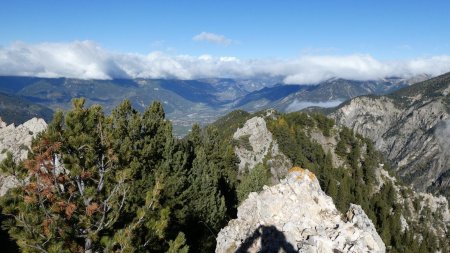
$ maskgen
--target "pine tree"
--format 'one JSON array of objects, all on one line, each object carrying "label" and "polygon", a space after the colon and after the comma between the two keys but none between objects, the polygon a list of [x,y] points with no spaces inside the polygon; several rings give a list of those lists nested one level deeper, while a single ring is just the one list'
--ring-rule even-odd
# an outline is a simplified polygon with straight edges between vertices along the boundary
[{"label": "pine tree", "polygon": [[161,105],[156,103],[149,108],[141,117],[127,101],[118,106],[109,117],[105,117],[100,106],[84,107],[84,99],[74,99],[73,108],[64,115],[59,111],[46,131],[33,144],[32,153],[23,167],[13,166],[10,159],[5,161],[4,167],[22,182],[20,186],[8,192],[7,196],[2,199],[3,212],[13,218],[7,221],[6,226],[23,251],[70,252],[118,251],[125,252],[142,251],[150,248],[160,252],[168,247],[165,241],[172,208],[162,201],[165,188],[164,182],[172,171],[163,169],[172,156],[174,147],[170,124],[165,121]]},{"label": "pine tree", "polygon": [[[114,155],[108,152],[110,147],[102,126],[105,120],[101,109],[97,105],[85,110],[83,98],[73,100],[74,108],[66,114],[63,126],[62,119],[59,115],[50,126],[48,132],[43,134],[39,140],[34,143],[32,157],[25,162],[24,170],[29,180],[24,180],[22,185],[11,192],[3,203],[4,212],[14,217],[9,227],[12,237],[16,239],[20,248],[25,251],[34,250],[46,250],[50,252],[78,251],[91,252],[98,250],[101,246],[100,238],[105,232],[112,233],[112,228],[120,216],[127,191],[127,173],[117,171]],[[14,201],[21,204],[14,204],[9,201]]]},{"label": "pine tree", "polygon": [[188,197],[189,212],[190,212],[187,231],[190,235],[190,239],[192,247],[197,252],[201,252],[212,251],[215,245],[215,236],[218,232],[221,226],[225,224],[226,214],[226,208],[225,199],[219,188],[219,174],[217,170],[217,166],[213,163],[208,161],[205,151],[201,147],[196,150],[196,157],[193,163],[191,171],[189,175],[189,181],[190,185]]},{"label": "pine tree", "polygon": [[191,186],[190,191],[190,200],[191,208],[194,216],[198,217],[199,221],[203,222],[212,228],[219,229],[226,210],[224,198],[218,188],[218,174],[217,167],[212,162],[208,162],[205,151],[201,148],[197,150],[191,173],[189,176],[189,181]]},{"label": "pine tree", "polygon": [[259,163],[250,171],[246,174],[242,176],[241,182],[237,188],[237,193],[239,202],[241,202],[247,198],[249,193],[254,192],[258,192],[262,190],[264,185],[268,185],[270,181],[270,172],[265,168],[263,164]]},{"label": "pine tree", "polygon": [[189,249],[189,248],[186,244],[185,236],[184,233],[180,232],[176,238],[174,239],[176,240],[171,240],[169,243],[169,248],[167,252],[168,253],[188,253]]},{"label": "pine tree", "polygon": [[345,212],[348,210],[350,201],[350,196],[351,198],[350,191],[350,183],[345,173],[340,183],[338,191],[337,200],[338,200],[336,204],[337,209],[344,213]]},{"label": "pine tree", "polygon": [[338,191],[336,181],[336,179],[330,177],[328,180],[327,185],[327,190],[326,194],[333,198],[331,199],[336,199],[338,196]]}]

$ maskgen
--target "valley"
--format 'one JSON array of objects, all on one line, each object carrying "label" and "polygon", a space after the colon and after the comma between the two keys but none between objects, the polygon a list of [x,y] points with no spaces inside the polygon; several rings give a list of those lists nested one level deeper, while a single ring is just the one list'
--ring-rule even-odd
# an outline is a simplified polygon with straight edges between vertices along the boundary
[{"label": "valley", "polygon": [[[87,105],[100,104],[107,113],[111,112],[113,107],[125,99],[129,99],[137,110],[142,111],[154,101],[160,101],[163,105],[168,118],[172,120],[175,134],[181,137],[186,135],[192,124],[197,123],[204,125],[211,123],[232,110],[241,109],[252,112],[272,108],[282,111],[295,111],[311,106],[333,107],[353,97],[369,94],[385,94],[409,85],[413,82],[429,76],[420,76],[414,79],[405,79],[395,78],[373,81],[356,81],[340,79],[334,79],[314,85],[288,85],[280,84],[278,79],[274,78],[252,79],[206,79],[192,80],[136,79],[86,80],[67,78],[48,78],[5,76],[0,76],[0,91],[11,96],[19,97],[23,100],[33,104],[39,109],[26,109],[29,116],[37,116],[50,120],[51,111],[70,109],[72,99],[78,97],[85,97]],[[12,120],[8,115],[8,110],[18,107],[13,103],[19,103],[19,99],[15,102],[3,100],[3,114],[6,122],[19,124],[24,122],[25,118]]]}]

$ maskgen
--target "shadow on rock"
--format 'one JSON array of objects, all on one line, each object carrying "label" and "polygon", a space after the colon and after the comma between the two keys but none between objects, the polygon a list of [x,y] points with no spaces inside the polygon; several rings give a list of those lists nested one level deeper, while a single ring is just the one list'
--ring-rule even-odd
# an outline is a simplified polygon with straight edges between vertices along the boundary
[{"label": "shadow on rock", "polygon": [[[274,226],[259,226],[250,237],[247,238],[242,244],[234,253],[247,253],[252,248],[251,252],[266,253],[276,253],[281,251],[279,250],[284,250],[285,253],[292,253],[297,252],[294,248],[292,244],[287,241],[285,235]],[[258,246],[257,251],[252,250],[256,248],[253,246],[259,239],[261,240]]]}]

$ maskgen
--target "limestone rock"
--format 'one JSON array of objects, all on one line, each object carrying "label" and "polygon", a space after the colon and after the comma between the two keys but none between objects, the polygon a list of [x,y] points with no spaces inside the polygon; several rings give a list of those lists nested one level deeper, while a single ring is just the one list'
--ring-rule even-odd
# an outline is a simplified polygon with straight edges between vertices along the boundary
[{"label": "limestone rock", "polygon": [[[373,97],[360,97],[353,99],[330,115],[337,123],[351,128],[356,132],[375,141],[375,147],[386,155],[389,161],[393,162],[394,168],[407,183],[411,183],[416,190],[443,194],[450,198],[448,189],[450,185],[450,179],[449,175],[450,161],[448,157],[450,153],[450,147],[448,140],[450,133],[449,106],[448,102],[450,86],[445,80],[436,87],[431,87],[433,92],[432,96],[421,89],[411,91],[408,97],[391,96]],[[427,89],[427,83],[423,83],[423,90]]]},{"label": "limestone rock", "polygon": [[[244,142],[248,142],[247,145],[239,145],[235,147],[235,154],[240,158],[239,172],[243,173],[246,169],[250,170],[254,168],[256,164],[263,163],[266,159],[266,163],[270,168],[271,173],[276,181],[276,182],[284,176],[292,165],[288,158],[279,151],[278,145],[272,136],[272,133],[267,129],[266,122],[263,117],[253,117],[246,122],[242,128],[237,129],[233,136],[233,139]],[[266,116],[271,117],[273,112],[268,111]]]},{"label": "limestone rock", "polygon": [[[47,128],[47,123],[42,119],[34,118],[16,127],[14,124],[6,125],[6,123],[0,120],[0,161],[6,158],[7,152],[11,152],[14,158],[18,160],[26,159],[33,138],[37,136],[37,134],[41,132]],[[6,177],[0,174],[0,196],[3,196],[7,190],[15,186],[16,184],[16,179],[10,175]]]},{"label": "limestone rock", "polygon": [[365,214],[361,207],[352,204],[344,220],[341,214],[336,208],[331,198],[322,191],[315,175],[307,170],[295,169],[290,171],[287,177],[278,184],[271,187],[266,187],[261,193],[251,193],[248,198],[238,207],[238,218],[230,221],[228,225],[219,232],[217,239],[216,253],[241,252],[380,252],[385,252],[385,246],[372,223]]},{"label": "limestone rock", "polygon": [[6,192],[10,189],[14,187],[18,184],[18,180],[13,176],[6,176],[0,175],[0,197],[6,194]]},{"label": "limestone rock", "polygon": [[20,159],[22,160],[26,158],[28,153],[28,148],[30,147],[32,139],[40,132],[46,129],[47,125],[43,119],[33,118],[28,121],[16,127],[12,124],[7,126],[1,119],[0,130],[0,148],[1,152],[0,156],[0,160],[6,159],[6,154],[8,151],[11,152],[16,159]]}]

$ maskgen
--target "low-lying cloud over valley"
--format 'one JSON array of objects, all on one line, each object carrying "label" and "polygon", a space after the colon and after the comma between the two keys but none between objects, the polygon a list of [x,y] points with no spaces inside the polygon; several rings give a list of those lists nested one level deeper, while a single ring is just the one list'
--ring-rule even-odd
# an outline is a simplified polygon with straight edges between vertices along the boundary
[{"label": "low-lying cloud over valley", "polygon": [[357,80],[368,80],[394,76],[406,78],[421,74],[437,75],[450,71],[450,56],[446,55],[395,61],[380,61],[367,54],[300,56],[296,58],[284,59],[241,59],[231,56],[217,57],[209,55],[194,56],[190,55],[171,55],[158,51],[145,54],[109,52],[93,41],[76,41],[68,43],[52,43],[30,44],[19,42],[14,43],[6,47],[0,47],[0,75],[36,76],[41,77],[66,77],[86,79],[143,78],[166,78],[189,79],[216,77],[245,78],[262,77],[280,77],[288,84],[313,84],[334,77]]},{"label": "low-lying cloud over valley", "polygon": [[289,105],[288,106],[286,109],[287,112],[292,112],[297,111],[310,107],[319,107],[328,108],[337,106],[343,102],[344,101],[338,100],[334,100],[322,102],[303,101],[295,100]]}]

